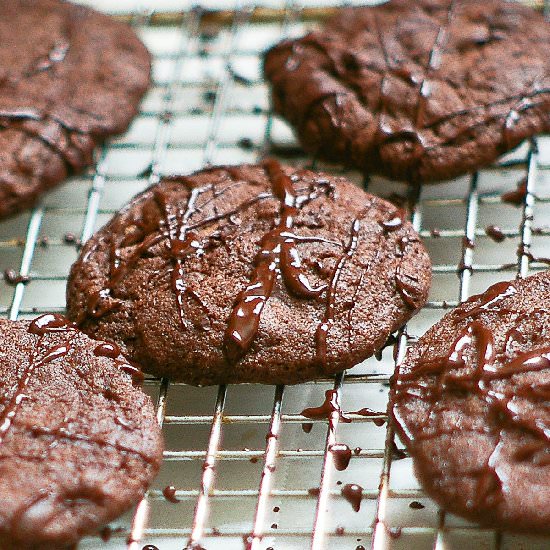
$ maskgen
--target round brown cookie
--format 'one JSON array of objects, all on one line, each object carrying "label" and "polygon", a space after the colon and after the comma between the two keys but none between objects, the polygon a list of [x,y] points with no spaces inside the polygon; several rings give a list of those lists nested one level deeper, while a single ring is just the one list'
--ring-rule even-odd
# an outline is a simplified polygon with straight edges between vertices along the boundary
[{"label": "round brown cookie", "polygon": [[137,370],[121,356],[116,345],[92,340],[59,315],[47,314],[32,321],[15,322],[0,320],[0,546],[4,550],[65,548],[120,515],[140,500],[161,463],[163,446],[153,407],[148,396],[134,386],[128,373]]},{"label": "round brown cookie", "polygon": [[493,0],[392,0],[379,6],[341,9],[322,29],[298,39],[283,41],[266,53],[264,68],[265,77],[271,82],[274,110],[292,123],[305,150],[329,160],[360,168],[368,173],[379,173],[395,179],[417,182],[451,178],[486,165],[530,136],[550,130],[550,57],[550,26],[538,12],[516,3]]},{"label": "round brown cookie", "polygon": [[550,309],[547,304],[550,293],[550,272],[545,272],[520,280],[496,284],[449,313],[410,348],[393,381],[391,395],[395,425],[413,458],[417,474],[426,491],[445,509],[485,525],[510,530],[550,532]]},{"label": "round brown cookie", "polygon": [[414,229],[394,205],[366,193],[343,178],[280,166],[272,159],[261,166],[217,167],[190,176],[167,179],[143,192],[89,240],[71,271],[68,289],[68,314],[91,336],[115,340],[127,356],[140,363],[147,372],[199,385],[235,382],[294,383],[341,371],[374,354],[392,333],[424,304],[430,281],[430,260]]},{"label": "round brown cookie", "polygon": [[124,131],[137,111],[140,100],[150,82],[150,56],[131,28],[93,10],[58,0],[0,0],[0,150],[0,218],[13,214],[31,206],[43,191],[90,164],[94,147],[109,135]]}]

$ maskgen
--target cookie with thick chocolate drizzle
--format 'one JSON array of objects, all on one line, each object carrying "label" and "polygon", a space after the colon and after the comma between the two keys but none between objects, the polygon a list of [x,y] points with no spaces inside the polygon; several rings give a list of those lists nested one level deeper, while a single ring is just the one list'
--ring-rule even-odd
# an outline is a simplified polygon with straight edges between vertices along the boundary
[{"label": "cookie with thick chocolate drizzle", "polygon": [[391,393],[393,417],[398,432],[413,457],[417,474],[427,492],[445,509],[485,525],[510,530],[550,532],[550,308],[547,304],[550,293],[550,272],[544,272],[521,280],[498,283],[482,294],[475,296],[448,314],[411,347],[395,374]]},{"label": "cookie with thick chocolate drizzle", "polygon": [[518,3],[499,0],[392,0],[378,6],[341,9],[320,29],[298,39],[284,40],[265,55],[264,74],[271,84],[273,108],[292,124],[304,148],[309,152],[332,161],[414,183],[452,178],[485,166],[529,136],[550,130],[550,57],[550,25],[539,12]]},{"label": "cookie with thick chocolate drizzle", "polygon": [[94,341],[78,330],[76,326],[60,315],[46,314],[32,321],[14,322],[2,319],[0,325],[0,549],[66,549],[87,534],[92,534],[139,502],[161,463],[163,445],[153,406],[148,396],[133,384],[130,374],[136,370],[121,354],[115,343]]},{"label": "cookie with thick chocolate drizzle", "polygon": [[93,148],[110,135],[123,132],[136,114],[141,98],[150,84],[150,55],[130,26],[86,7],[59,0],[0,0],[0,218],[14,214],[33,205],[42,193],[72,174],[78,173],[93,162]]},{"label": "cookie with thick chocolate drizzle", "polygon": [[189,176],[166,179],[142,193],[91,238],[72,268],[68,286],[68,312],[84,331],[93,336],[114,340],[128,357],[140,363],[147,372],[198,385],[235,382],[293,383],[343,371],[373,354],[389,336],[425,303],[430,281],[430,261],[421,241],[402,211],[386,201],[370,195],[342,178],[282,166],[270,159],[261,165],[210,168]]}]

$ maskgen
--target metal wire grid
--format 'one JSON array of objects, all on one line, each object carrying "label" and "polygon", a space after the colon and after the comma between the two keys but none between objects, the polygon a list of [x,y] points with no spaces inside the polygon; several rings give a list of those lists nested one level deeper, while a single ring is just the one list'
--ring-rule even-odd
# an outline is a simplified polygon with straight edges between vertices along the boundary
[{"label": "metal wire grid", "polygon": [[[252,549],[329,548],[425,548],[450,549],[465,544],[479,548],[548,548],[550,540],[497,534],[440,513],[414,482],[409,458],[396,462],[392,427],[377,428],[373,421],[387,418],[385,413],[369,419],[352,413],[353,424],[340,426],[337,412],[328,422],[314,422],[313,436],[301,433],[300,424],[306,420],[297,411],[321,401],[324,389],[335,388],[347,411],[365,406],[385,411],[388,379],[395,363],[390,349],[385,351],[381,363],[371,359],[348,374],[296,387],[228,387],[197,389],[148,378],[145,387],[157,401],[157,416],[168,441],[161,477],[131,516],[114,525],[110,541],[88,538],[82,548],[108,547],[137,549],[150,542],[163,550],[201,543],[209,550],[239,548],[248,543]],[[77,228],[83,241],[129,197],[170,171],[189,171],[208,163],[252,161],[267,153],[282,152],[284,162],[308,162],[296,149],[286,128],[268,112],[264,85],[256,73],[248,76],[245,69],[256,61],[263,47],[283,35],[302,33],[304,14],[322,16],[323,10],[310,12],[291,2],[266,16],[244,2],[221,17],[201,7],[168,16],[154,11],[138,11],[129,17],[155,54],[155,84],[132,131],[125,137],[100,150],[95,170],[53,193],[31,213],[0,225],[0,269],[19,267],[19,273],[32,279],[11,288],[4,281],[0,295],[0,312],[12,319],[45,311],[64,311],[64,279],[77,250],[65,244],[62,232]],[[434,262],[434,289],[425,310],[399,333],[394,356],[400,361],[409,342],[451,307],[494,281],[545,267],[545,263],[531,260],[549,249],[550,228],[534,223],[550,219],[550,143],[542,137],[490,169],[448,185],[425,188],[414,201],[413,223],[425,238]],[[329,448],[336,442],[355,442],[358,446],[347,472],[335,471]],[[365,487],[361,514],[354,514],[340,496],[340,481],[361,483]],[[501,188],[509,188],[525,173],[528,188],[520,211],[500,203]],[[493,245],[484,234],[485,223],[500,223],[508,239],[505,244]],[[387,195],[389,189],[403,192],[400,186],[373,179],[368,189]],[[161,488],[169,484],[176,485],[179,505],[165,503]],[[411,511],[409,501],[421,501],[425,510]],[[463,237],[476,244],[476,249],[462,244]],[[214,398],[214,411],[209,413],[208,398]],[[235,119],[238,128],[227,126],[229,118]]]}]

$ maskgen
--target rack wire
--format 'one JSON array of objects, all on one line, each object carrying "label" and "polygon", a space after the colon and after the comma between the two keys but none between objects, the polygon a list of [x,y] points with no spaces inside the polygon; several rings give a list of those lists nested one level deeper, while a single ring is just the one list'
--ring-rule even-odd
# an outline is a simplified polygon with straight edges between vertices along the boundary
[{"label": "rack wire", "polygon": [[[549,548],[550,539],[497,533],[444,514],[421,490],[414,478],[411,461],[402,450],[386,420],[388,379],[410,343],[453,306],[494,282],[546,268],[550,247],[550,208],[550,139],[542,135],[479,173],[437,186],[425,186],[413,200],[412,222],[425,240],[434,264],[434,283],[427,306],[398,335],[395,349],[385,349],[380,360],[372,358],[344,374],[295,387],[239,386],[200,389],[148,377],[144,387],[157,403],[157,417],[166,437],[164,464],[158,479],[136,509],[97,536],[84,539],[80,548],[139,549],[149,544],[163,550],[187,547],[230,550],[305,549],[452,549],[464,546],[493,549]],[[168,173],[188,173],[207,164],[253,162],[268,153],[294,165],[311,165],[311,161],[299,150],[288,127],[270,113],[266,85],[260,78],[260,52],[284,36],[299,35],[326,17],[334,9],[317,2],[257,3],[206,2],[195,8],[166,0],[144,3],[129,10],[130,0],[115,4],[106,0],[92,4],[114,8],[117,17],[134,25],[154,55],[154,84],[130,132],[99,150],[95,169],[50,193],[35,210],[0,224],[0,270],[13,269],[30,280],[11,286],[6,276],[0,282],[0,314],[10,318],[31,317],[43,311],[64,311],[64,287],[69,268],[78,253],[74,241],[85,240],[133,195]],[[310,421],[299,414],[305,407],[320,404],[326,389],[335,389],[345,412],[367,407],[382,412],[369,418],[350,412],[351,424],[340,424],[337,412],[328,421]],[[406,187],[375,178],[364,182],[356,173],[345,173],[354,181],[383,196],[407,193]],[[355,451],[346,471],[335,470],[330,449],[335,442],[348,444]],[[356,514],[341,496],[341,486],[351,482],[363,486],[361,509]],[[527,191],[519,207],[501,202],[502,192],[511,190],[525,176]],[[485,227],[497,223],[507,239],[497,245],[486,234]],[[166,501],[161,490],[170,484],[176,488],[177,505]],[[315,168],[341,173],[334,168],[315,161]]]}]

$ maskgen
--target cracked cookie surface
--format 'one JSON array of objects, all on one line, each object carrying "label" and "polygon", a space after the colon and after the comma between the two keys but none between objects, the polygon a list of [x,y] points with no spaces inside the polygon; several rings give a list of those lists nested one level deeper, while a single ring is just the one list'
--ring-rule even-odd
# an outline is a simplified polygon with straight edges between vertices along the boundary
[{"label": "cracked cookie surface", "polygon": [[166,179],[139,195],[87,242],[71,271],[67,293],[69,315],[90,335],[116,341],[127,356],[140,363],[145,371],[198,385],[238,382],[293,383],[333,374],[355,365],[380,349],[391,334],[424,304],[431,278],[431,266],[426,250],[402,211],[380,198],[368,194],[343,178],[282,166],[272,159],[261,164],[208,169],[189,176]]},{"label": "cracked cookie surface", "polygon": [[132,384],[131,373],[137,370],[121,356],[116,345],[92,340],[59,314],[46,314],[32,321],[0,321],[0,548],[6,550],[66,548],[86,534],[91,534],[129,509],[140,500],[160,465],[162,458],[162,439],[150,398]]},{"label": "cracked cookie surface", "polygon": [[485,166],[526,138],[550,130],[550,60],[547,53],[550,48],[550,25],[541,14],[518,3],[486,0],[393,0],[380,6],[341,9],[322,29],[297,39],[283,41],[266,53],[263,72],[271,84],[273,108],[292,124],[305,150],[328,160],[413,183],[451,178]]},{"label": "cracked cookie surface", "polygon": [[520,280],[497,283],[483,294],[475,296],[448,314],[411,347],[395,374],[391,389],[392,412],[397,430],[413,458],[416,472],[425,490],[446,510],[487,526],[515,531],[550,532],[550,309],[546,306],[550,295],[550,274],[545,272]]},{"label": "cracked cookie surface", "polygon": [[58,0],[0,0],[0,160],[0,218],[12,215],[33,205],[41,193],[71,175],[79,172],[92,163],[93,149],[109,135],[123,132],[137,112],[138,105],[150,82],[150,56],[131,28],[93,10]]}]

